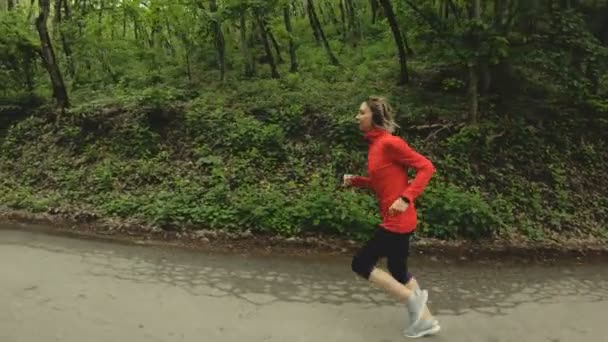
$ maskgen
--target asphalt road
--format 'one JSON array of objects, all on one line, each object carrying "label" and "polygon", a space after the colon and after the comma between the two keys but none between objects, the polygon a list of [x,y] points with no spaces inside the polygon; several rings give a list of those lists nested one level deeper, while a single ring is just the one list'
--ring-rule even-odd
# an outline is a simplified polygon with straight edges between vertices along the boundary
[{"label": "asphalt road", "polygon": [[[130,246],[96,241],[72,239],[14,230],[0,224],[0,342],[92,342],[195,341],[200,342],[269,341],[276,342],[319,341],[380,342],[409,340],[400,334],[407,319],[406,309],[377,289],[351,274],[350,259],[212,254],[157,247]],[[588,341],[599,342],[608,341],[608,266],[604,264],[526,265],[463,263],[429,263],[413,260],[412,268],[423,286],[429,290],[431,308],[441,322],[442,332],[426,340],[459,342],[464,341]]]}]

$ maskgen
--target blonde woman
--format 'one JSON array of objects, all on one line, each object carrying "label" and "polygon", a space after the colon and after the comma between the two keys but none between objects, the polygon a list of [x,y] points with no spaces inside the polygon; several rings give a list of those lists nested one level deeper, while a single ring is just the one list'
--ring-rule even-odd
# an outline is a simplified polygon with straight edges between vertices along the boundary
[{"label": "blonde woman", "polygon": [[[416,230],[417,216],[414,202],[423,191],[435,171],[433,164],[426,158],[415,151],[402,139],[392,134],[397,126],[394,119],[393,110],[385,98],[379,97],[370,97],[360,105],[357,117],[359,127],[369,144],[367,172],[368,177],[344,175],[344,185],[362,188],[369,188],[374,191],[379,203],[382,222],[371,239],[357,252],[352,261],[352,268],[354,272],[391,294],[406,305],[410,316],[410,322],[404,332],[405,336],[415,338],[436,334],[440,329],[438,322],[430,313],[426,305],[428,294],[426,290],[421,290],[417,282],[408,271],[407,261],[409,253],[410,235]],[[377,262],[382,257],[386,257],[390,274],[376,267]],[[416,170],[416,177],[409,183],[408,174],[409,167]]]}]

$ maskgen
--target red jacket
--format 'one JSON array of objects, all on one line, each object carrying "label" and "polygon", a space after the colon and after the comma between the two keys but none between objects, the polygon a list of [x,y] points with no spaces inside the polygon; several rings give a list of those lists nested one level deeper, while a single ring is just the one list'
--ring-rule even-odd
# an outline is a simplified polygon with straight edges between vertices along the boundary
[{"label": "red jacket", "polygon": [[[371,188],[375,193],[378,200],[382,222],[381,227],[397,233],[408,233],[416,230],[417,216],[414,201],[421,194],[434,173],[436,169],[429,160],[412,149],[404,140],[381,129],[374,129],[364,134],[369,143],[367,172],[368,177],[357,176],[352,179],[351,185],[362,188]],[[389,215],[388,210],[393,203],[402,196],[409,200],[409,207],[405,212],[394,215]],[[408,183],[408,168],[416,169],[416,176],[412,182]]]}]

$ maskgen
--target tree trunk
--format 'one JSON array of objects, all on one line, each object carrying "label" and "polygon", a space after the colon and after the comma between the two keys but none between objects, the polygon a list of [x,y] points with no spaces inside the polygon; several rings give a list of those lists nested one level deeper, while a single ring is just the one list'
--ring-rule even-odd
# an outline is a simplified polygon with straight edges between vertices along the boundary
[{"label": "tree trunk", "polygon": [[33,92],[34,90],[34,84],[32,68],[32,57],[28,55],[24,62],[24,72],[26,83],[27,88],[29,92]]},{"label": "tree trunk", "polygon": [[442,1],[440,5],[439,13],[439,17],[444,21],[449,19],[449,16],[448,5],[447,1]]},{"label": "tree trunk", "polygon": [[406,49],[407,55],[412,56],[414,55],[414,51],[411,48],[408,43],[407,37],[405,36],[401,37],[403,38],[404,44]]},{"label": "tree trunk", "polygon": [[347,25],[345,11],[343,0],[339,0],[339,6],[341,22],[341,29],[342,41],[346,43],[347,37]]},{"label": "tree trunk", "polygon": [[242,9],[240,17],[240,29],[241,47],[242,47],[245,60],[245,71],[244,73],[246,77],[251,77],[255,75],[255,71],[253,57],[249,44],[247,36],[247,24],[246,17],[247,9]]},{"label": "tree trunk", "polygon": [[375,24],[377,19],[377,16],[379,8],[378,0],[370,0],[372,20],[372,24]]},{"label": "tree trunk", "polygon": [[71,10],[69,6],[69,0],[63,0],[64,12],[65,16],[67,20],[71,20]]},{"label": "tree trunk", "polygon": [[320,45],[321,43],[320,35],[319,33],[313,17],[310,13],[309,9],[309,5],[307,3],[307,10],[308,14],[309,22],[313,31],[314,37],[317,45]]},{"label": "tree trunk", "polygon": [[327,24],[328,21],[323,10],[323,6],[319,6],[318,9],[319,9],[319,13],[321,18],[324,19],[323,22],[323,23]]},{"label": "tree trunk", "polygon": [[190,49],[189,47],[185,49],[185,59],[187,70],[187,74],[189,82],[192,82],[192,72],[190,58]]},{"label": "tree trunk", "polygon": [[608,45],[608,2],[605,6],[604,15],[604,19],[602,27],[600,31],[600,38],[601,42],[605,45]]},{"label": "tree trunk", "polygon": [[[64,31],[61,27],[61,23],[65,20],[70,21],[71,19],[71,12],[69,7],[68,0],[56,0],[55,5],[55,11],[54,24],[59,36],[61,41],[62,47],[66,60],[68,75],[73,78],[75,75],[75,69],[72,57],[72,52],[71,47]],[[62,15],[62,8],[65,15],[65,19]]]},{"label": "tree trunk", "polygon": [[[267,33],[273,46],[274,46],[275,52],[276,50],[278,64],[280,64],[284,63],[280,50],[280,47],[271,30],[269,29],[267,29]],[[265,21],[265,27],[268,27],[267,23]]]},{"label": "tree trunk", "polygon": [[55,0],[55,16],[54,21],[55,19],[55,24],[60,24],[62,21],[62,10],[63,2],[66,1],[67,3],[67,0]]},{"label": "tree trunk", "polygon": [[503,30],[507,13],[508,8],[505,0],[494,0],[494,27],[498,29],[501,33]]},{"label": "tree trunk", "polygon": [[297,1],[294,3],[294,7],[295,15],[299,14],[301,18],[305,18],[306,16],[306,12],[303,1]]},{"label": "tree trunk", "polygon": [[[217,19],[214,19],[211,24],[212,30],[214,34],[217,57],[218,66],[220,70],[220,78],[223,82],[225,78],[225,42],[220,23]],[[217,13],[217,5],[216,0],[209,0],[210,8],[211,13]]]},{"label": "tree trunk", "polygon": [[313,0],[308,0],[307,4],[308,6],[308,12],[311,22],[313,25],[313,29],[316,29],[321,40],[327,53],[329,60],[332,65],[340,65],[338,60],[333,53],[322,28],[315,11]]},{"label": "tree trunk", "polygon": [[[469,66],[469,85],[468,89],[469,97],[470,110],[469,115],[469,122],[473,124],[477,123],[478,117],[478,86],[479,80],[477,68],[478,64],[477,61],[473,61],[472,65]],[[481,16],[481,7],[480,0],[473,0],[473,20],[479,20]],[[473,43],[475,47],[479,44],[476,38],[473,38],[476,40]]]},{"label": "tree trunk", "polygon": [[[78,11],[83,18],[87,15],[86,2],[86,1],[83,2],[85,3],[81,5],[79,1],[78,4]],[[83,34],[84,24],[84,20],[77,20],[78,25],[79,37],[82,38]]]},{"label": "tree trunk", "polygon": [[52,44],[47,28],[47,23],[50,11],[50,0],[39,0],[40,13],[36,20],[35,24],[41,41],[41,54],[44,64],[49,74],[53,89],[53,95],[56,100],[57,107],[63,110],[69,106],[68,94],[59,68],[57,64]]},{"label": "tree trunk", "polygon": [[126,8],[123,7],[122,27],[122,38],[124,39],[126,38],[127,30],[127,13]]},{"label": "tree trunk", "polygon": [[474,66],[470,66],[468,69],[469,73],[469,84],[468,88],[469,102],[469,122],[473,124],[477,122],[478,110],[478,97],[477,90],[478,78],[477,73]]},{"label": "tree trunk", "polygon": [[348,18],[349,28],[354,32],[358,31],[357,30],[357,23],[355,17],[355,10],[353,5],[352,0],[345,0],[345,5]]},{"label": "tree trunk", "polygon": [[33,14],[35,2],[37,0],[30,0],[30,6],[28,10],[27,20],[28,22],[30,21]]},{"label": "tree trunk", "polygon": [[339,27],[340,22],[339,21],[337,18],[334,6],[331,2],[326,2],[326,4],[328,15],[332,23],[338,27]]},{"label": "tree trunk", "polygon": [[169,51],[171,57],[173,57],[176,55],[176,51],[174,47],[174,45],[171,39],[172,39],[172,28],[170,24],[169,20],[166,16],[165,19],[165,24],[166,32],[167,32],[164,40],[166,47]]},{"label": "tree trunk", "polygon": [[401,34],[390,0],[379,0],[380,4],[384,9],[385,15],[388,21],[392,31],[397,48],[399,56],[400,66],[400,71],[399,84],[403,85],[409,82],[409,76],[407,68],[407,61],[406,52],[403,40]]},{"label": "tree trunk", "polygon": [[[256,27],[257,25],[255,20],[251,20],[250,31],[249,29],[248,46],[250,51],[254,51],[254,48],[256,44]],[[254,76],[257,72],[256,69],[256,67],[257,69],[255,56],[253,52],[249,52],[251,53],[251,65]]]},{"label": "tree trunk", "polygon": [[154,10],[151,15],[152,21],[150,29],[150,47],[154,52],[158,53],[159,50],[160,38],[157,37],[161,34],[162,29],[158,19],[159,15],[158,10]]},{"label": "tree trunk", "polygon": [[481,86],[479,90],[480,95],[483,96],[488,95],[491,87],[492,85],[492,76],[490,70],[490,68],[487,62],[480,63],[479,70],[481,74],[480,80]]},{"label": "tree trunk", "polygon": [[454,18],[458,19],[459,20],[461,19],[461,15],[460,11],[456,5],[452,0],[447,0],[448,6],[452,12]]},{"label": "tree trunk", "polygon": [[273,78],[280,78],[271,50],[266,27],[265,26],[264,21],[261,17],[261,13],[257,13],[256,17],[256,21],[258,24],[267,58],[271,68],[271,73]]},{"label": "tree trunk", "polygon": [[285,27],[289,37],[289,50],[291,66],[290,67],[290,72],[295,73],[298,69],[298,65],[296,51],[296,47],[294,43],[293,36],[293,32],[291,24],[289,9],[289,5],[288,4],[284,6],[283,10]]},{"label": "tree trunk", "polygon": [[360,26],[357,21],[356,18],[355,8],[353,4],[352,0],[344,0],[344,9],[346,13],[347,23],[347,30],[350,42],[354,45],[356,45],[356,41],[361,37]]},{"label": "tree trunk", "polygon": [[139,37],[140,37],[138,27],[138,23],[136,19],[134,17],[133,22],[133,35],[134,39],[136,42],[140,42]]},{"label": "tree trunk", "polygon": [[[100,5],[99,12],[98,21],[99,25],[101,25],[103,17],[104,1],[105,0],[98,0],[100,1]],[[101,32],[101,29],[100,30]]]},{"label": "tree trunk", "polygon": [[61,9],[63,0],[55,0],[54,7],[55,7],[54,16],[52,21],[52,25],[53,29],[52,34],[53,37],[57,37],[59,33],[59,27],[62,20],[62,11]]},{"label": "tree trunk", "polygon": [[67,66],[68,70],[68,73],[70,77],[74,77],[75,73],[75,68],[73,58],[73,53],[71,47],[65,34],[62,31],[61,36],[61,40],[64,53],[66,57]]}]

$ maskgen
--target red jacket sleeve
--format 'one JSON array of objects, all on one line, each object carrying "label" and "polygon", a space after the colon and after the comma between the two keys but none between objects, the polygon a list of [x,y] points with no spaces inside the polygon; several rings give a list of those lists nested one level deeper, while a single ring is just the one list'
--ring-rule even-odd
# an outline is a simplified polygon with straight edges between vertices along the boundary
[{"label": "red jacket sleeve", "polygon": [[416,198],[422,193],[436,170],[431,161],[414,150],[401,138],[396,138],[389,141],[387,145],[388,151],[392,160],[406,167],[416,169],[416,175],[414,179],[401,195],[408,199],[410,203],[413,203]]},{"label": "red jacket sleeve", "polygon": [[371,183],[369,178],[368,177],[356,176],[351,179],[351,185],[355,187],[362,188],[367,188],[371,187]]}]

